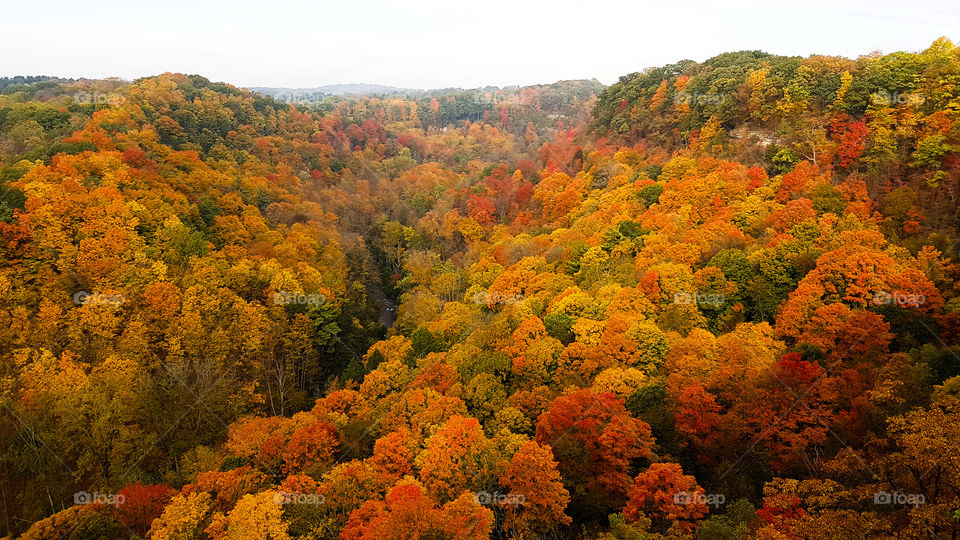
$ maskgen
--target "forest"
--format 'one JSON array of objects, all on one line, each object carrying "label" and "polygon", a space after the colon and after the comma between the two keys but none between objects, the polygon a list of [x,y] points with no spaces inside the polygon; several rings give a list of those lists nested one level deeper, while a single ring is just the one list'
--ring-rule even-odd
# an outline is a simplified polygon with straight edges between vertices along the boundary
[{"label": "forest", "polygon": [[920,52],[795,58],[747,50],[630,73],[609,87],[589,79],[531,86],[283,100],[196,75],[169,73],[129,81],[26,76],[0,79],[0,537],[7,539],[245,540],[518,539],[649,540],[956,539],[960,528],[960,48],[942,37]]}]

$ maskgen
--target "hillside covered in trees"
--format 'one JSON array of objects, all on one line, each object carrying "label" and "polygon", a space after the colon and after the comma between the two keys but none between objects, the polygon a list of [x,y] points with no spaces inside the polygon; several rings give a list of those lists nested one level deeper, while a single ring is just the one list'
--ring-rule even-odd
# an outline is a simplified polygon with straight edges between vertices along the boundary
[{"label": "hillside covered in trees", "polygon": [[20,77],[0,80],[0,534],[11,539],[409,539],[562,538],[591,540],[957,538],[960,527],[960,49],[942,37],[922,52],[798,58],[744,51],[644,70],[605,88],[595,81],[567,81],[531,87],[281,100],[194,75],[168,73],[132,81]]}]

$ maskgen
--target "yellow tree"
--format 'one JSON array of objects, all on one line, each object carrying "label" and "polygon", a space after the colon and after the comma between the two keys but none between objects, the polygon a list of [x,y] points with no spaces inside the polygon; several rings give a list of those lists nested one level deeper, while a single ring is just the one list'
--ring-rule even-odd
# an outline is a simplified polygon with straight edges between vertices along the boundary
[{"label": "yellow tree", "polygon": [[284,507],[278,503],[278,493],[273,491],[264,491],[259,493],[246,495],[239,500],[234,508],[225,515],[221,513],[216,513],[205,531],[212,540],[290,540],[287,531],[288,525],[281,518]]},{"label": "yellow tree", "polygon": [[476,419],[457,415],[452,417],[431,437],[426,441],[426,448],[417,458],[424,487],[440,501],[446,502],[454,499],[464,491],[478,491],[489,485],[495,474],[496,458],[494,445],[483,433],[479,423]]},{"label": "yellow tree", "polygon": [[560,526],[570,524],[571,518],[563,512],[570,500],[569,492],[564,487],[552,452],[548,446],[543,446],[533,441],[527,441],[512,457],[499,476],[499,483],[508,491],[499,503],[505,514],[503,529],[519,535],[548,533]]}]

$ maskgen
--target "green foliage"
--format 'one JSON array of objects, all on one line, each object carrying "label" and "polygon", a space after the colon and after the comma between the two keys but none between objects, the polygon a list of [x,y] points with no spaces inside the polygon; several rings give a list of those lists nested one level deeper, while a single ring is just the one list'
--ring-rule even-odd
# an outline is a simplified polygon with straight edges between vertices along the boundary
[{"label": "green foliage", "polygon": [[448,346],[441,337],[432,333],[427,329],[420,327],[411,334],[410,337],[412,344],[412,357],[408,360],[412,361],[426,356],[430,353],[436,353],[446,351]]},{"label": "green foliage", "polygon": [[845,198],[836,188],[829,184],[821,184],[817,188],[812,200],[813,208],[820,214],[831,213],[841,216],[847,205]]},{"label": "green foliage", "polygon": [[206,197],[199,199],[197,206],[198,212],[206,228],[210,228],[214,225],[216,216],[220,215],[222,211],[218,204],[213,199]]},{"label": "green foliage", "polygon": [[[340,334],[340,328],[338,324],[339,312],[336,306],[328,302],[322,302],[319,306],[315,305],[307,305],[307,315],[313,323],[314,331],[314,339],[319,350],[329,352],[333,352],[335,347],[341,342],[338,337]],[[286,306],[291,313],[295,312],[295,307],[297,304]]]},{"label": "green foliage", "polygon": [[185,225],[168,226],[160,232],[160,238],[157,245],[162,250],[164,259],[168,264],[182,266],[187,264],[191,257],[204,257],[208,251],[208,242],[203,233]]},{"label": "green foliage", "polygon": [[565,345],[571,343],[574,339],[572,328],[575,321],[572,317],[564,313],[556,313],[545,316],[543,320],[546,330],[550,336],[560,341]]},{"label": "green foliage", "polygon": [[647,177],[653,180],[657,180],[662,172],[664,168],[660,165],[656,164],[651,164],[644,167],[643,171],[646,173]]},{"label": "green foliage", "polygon": [[741,249],[725,249],[716,254],[707,265],[720,268],[723,272],[725,277],[736,284],[739,289],[743,289],[748,283],[754,274],[753,267],[746,255]]},{"label": "green foliage", "polygon": [[655,438],[662,449],[667,452],[676,450],[677,437],[674,425],[673,413],[662,405],[668,398],[665,384],[661,381],[640,388],[625,399],[625,407],[635,417],[647,422],[650,426]]},{"label": "green foliage", "polygon": [[378,350],[372,351],[366,361],[366,367],[367,371],[372,371],[378,367],[385,359],[382,353]]},{"label": "green foliage", "polygon": [[788,149],[778,148],[772,146],[767,150],[768,160],[771,164],[774,173],[781,174],[791,171],[800,159],[795,153]]},{"label": "green foliage", "polygon": [[954,150],[947,142],[947,137],[943,134],[938,133],[924,138],[918,141],[916,149],[913,154],[911,165],[915,167],[930,167],[935,168],[940,166],[944,155]]},{"label": "green foliage", "polygon": [[26,199],[25,194],[17,188],[0,184],[0,221],[11,222],[13,218],[14,211],[19,210],[23,210]]},{"label": "green foliage", "polygon": [[346,368],[343,373],[343,379],[356,382],[362,382],[363,378],[367,372],[362,361],[358,357],[354,356],[350,360]]},{"label": "green foliage", "polygon": [[222,472],[226,472],[243,467],[248,465],[252,465],[253,462],[248,458],[243,456],[229,456],[220,465],[218,470]]},{"label": "green foliage", "polygon": [[578,242],[571,247],[570,256],[566,261],[564,267],[565,272],[572,275],[580,271],[581,260],[584,254],[588,251],[589,247],[586,243]]},{"label": "green foliage", "polygon": [[663,186],[660,184],[654,184],[643,187],[637,194],[637,197],[648,206],[655,204],[659,201],[659,198],[663,191]]},{"label": "green foliage", "polygon": [[921,347],[911,351],[911,355],[928,367],[932,377],[931,384],[935,385],[940,384],[944,381],[960,374],[960,348],[955,347],[939,349],[932,344],[926,344]]},{"label": "green foliage", "polygon": [[107,512],[91,512],[86,519],[81,520],[76,528],[67,537],[68,540],[112,540],[121,537],[121,525]]},{"label": "green foliage", "polygon": [[621,513],[608,515],[608,520],[610,529],[608,533],[601,537],[604,540],[652,540],[662,535],[650,532],[648,532],[651,524],[649,518],[644,517],[633,523],[628,524]]},{"label": "green foliage", "polygon": [[726,506],[724,514],[714,515],[707,519],[698,530],[696,536],[697,540],[747,540],[753,537],[751,526],[757,519],[755,506],[745,499],[739,499]]}]

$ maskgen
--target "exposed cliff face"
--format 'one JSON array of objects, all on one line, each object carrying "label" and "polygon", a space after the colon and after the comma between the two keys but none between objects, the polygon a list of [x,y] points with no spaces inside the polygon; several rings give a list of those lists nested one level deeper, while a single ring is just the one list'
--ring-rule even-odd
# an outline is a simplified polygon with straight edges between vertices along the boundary
[{"label": "exposed cliff face", "polygon": [[780,144],[782,140],[775,136],[774,132],[770,130],[752,129],[747,125],[741,125],[727,132],[729,137],[746,143],[753,143],[763,148],[765,148],[772,144]]}]

